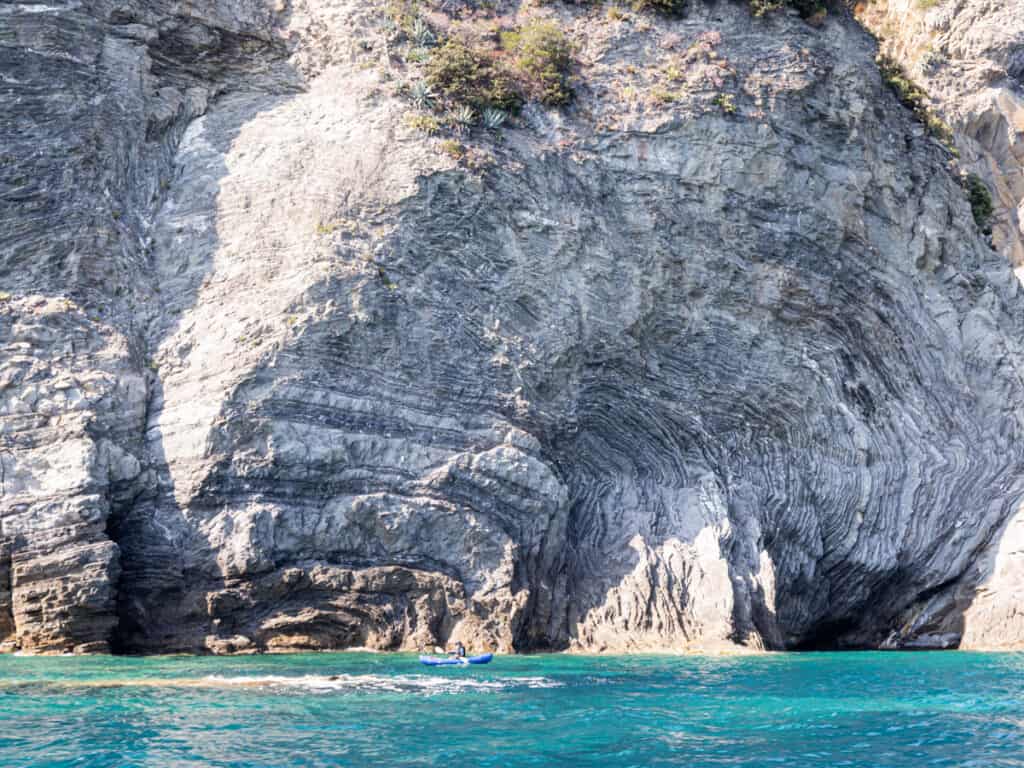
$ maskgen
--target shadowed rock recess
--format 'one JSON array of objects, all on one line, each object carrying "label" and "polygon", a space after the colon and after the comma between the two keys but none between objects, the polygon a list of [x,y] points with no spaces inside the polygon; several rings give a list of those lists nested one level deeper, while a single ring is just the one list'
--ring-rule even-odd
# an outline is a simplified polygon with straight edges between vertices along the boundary
[{"label": "shadowed rock recess", "polygon": [[[0,6],[0,651],[235,651],[352,648],[413,649],[460,638],[474,649],[612,651],[1021,645],[1024,627],[1013,606],[1024,586],[1024,566],[1015,559],[1024,466],[1024,297],[1008,262],[979,234],[948,150],[927,135],[878,75],[875,40],[841,11],[810,24],[784,8],[755,17],[745,3],[694,3],[676,19],[592,6],[502,6],[502,25],[542,16],[557,23],[573,43],[575,102],[558,110],[531,103],[497,132],[434,136],[418,130],[407,88],[423,71],[380,5],[361,0],[51,0]],[[425,4],[422,11],[439,37],[451,17]]]}]

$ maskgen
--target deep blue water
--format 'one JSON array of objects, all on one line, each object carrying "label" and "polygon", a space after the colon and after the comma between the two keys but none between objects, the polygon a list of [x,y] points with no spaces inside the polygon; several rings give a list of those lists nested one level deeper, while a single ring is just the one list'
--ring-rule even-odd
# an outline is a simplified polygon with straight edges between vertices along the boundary
[{"label": "deep blue water", "polygon": [[212,766],[293,768],[300,766],[579,766],[798,766],[923,768],[929,766],[1024,766],[1024,654],[939,653],[782,654],[752,657],[498,657],[487,667],[427,669],[409,655],[327,654],[233,658],[0,658],[0,766],[194,768]]}]

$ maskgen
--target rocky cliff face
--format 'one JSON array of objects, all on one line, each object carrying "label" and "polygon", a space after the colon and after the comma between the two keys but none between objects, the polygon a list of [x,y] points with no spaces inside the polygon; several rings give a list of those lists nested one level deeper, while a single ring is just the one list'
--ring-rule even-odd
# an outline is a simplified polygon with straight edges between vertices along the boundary
[{"label": "rocky cliff face", "polygon": [[531,103],[497,134],[478,127],[458,138],[425,135],[405,91],[423,76],[421,59],[377,5],[359,0],[96,2],[15,5],[0,13],[2,370],[0,374],[0,643],[27,650],[236,651],[364,646],[411,649],[458,637],[474,648],[611,650],[852,645],[948,645],[997,632],[1005,617],[984,602],[992,578],[1019,584],[999,548],[1021,497],[1022,291],[1006,261],[978,234],[946,149],[927,136],[878,77],[873,39],[842,14],[813,25],[784,10],[756,18],[744,4],[693,4],[681,19],[562,6],[420,11],[440,35],[453,21],[514,26],[535,15],[554,19],[574,42],[576,102],[558,111]]},{"label": "rocky cliff face", "polygon": [[931,105],[954,129],[962,167],[982,177],[994,193],[995,213],[993,236],[994,244],[1018,269],[1024,265],[1024,11],[1017,0],[961,0],[938,2],[915,0],[873,0],[858,7],[858,15],[881,40],[881,50],[901,63],[910,75],[926,89]]},{"label": "rocky cliff face", "polygon": [[[964,0],[957,2],[923,3],[912,0],[883,0],[858,6],[858,16],[881,40],[881,51],[896,60],[926,90],[930,107],[952,126],[962,171],[976,173],[993,193],[992,243],[1014,266],[1019,279],[1024,279],[1024,62],[1024,9],[1015,1],[991,2]],[[1018,615],[1020,592],[1024,583],[1024,563],[1020,559],[1020,529],[1024,516],[1018,513],[978,567],[985,575],[984,584],[970,600],[972,606],[965,614],[961,648],[1018,648],[1024,641],[1024,616]]]}]

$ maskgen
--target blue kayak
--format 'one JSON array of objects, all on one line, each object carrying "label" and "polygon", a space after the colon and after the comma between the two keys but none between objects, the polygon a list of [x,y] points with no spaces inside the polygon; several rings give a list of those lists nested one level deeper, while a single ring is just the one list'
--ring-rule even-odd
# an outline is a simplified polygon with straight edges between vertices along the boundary
[{"label": "blue kayak", "polygon": [[494,654],[489,653],[485,654],[466,658],[427,656],[422,655],[418,658],[422,664],[429,666],[458,666],[470,664],[488,664],[492,659]]}]

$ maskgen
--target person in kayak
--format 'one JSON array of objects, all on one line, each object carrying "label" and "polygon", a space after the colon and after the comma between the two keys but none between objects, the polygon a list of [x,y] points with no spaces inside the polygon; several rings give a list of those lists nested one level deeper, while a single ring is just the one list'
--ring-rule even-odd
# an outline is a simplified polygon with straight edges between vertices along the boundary
[{"label": "person in kayak", "polygon": [[461,659],[466,657],[466,650],[464,646],[461,641],[457,641],[455,649],[449,652],[449,656],[454,656]]}]

